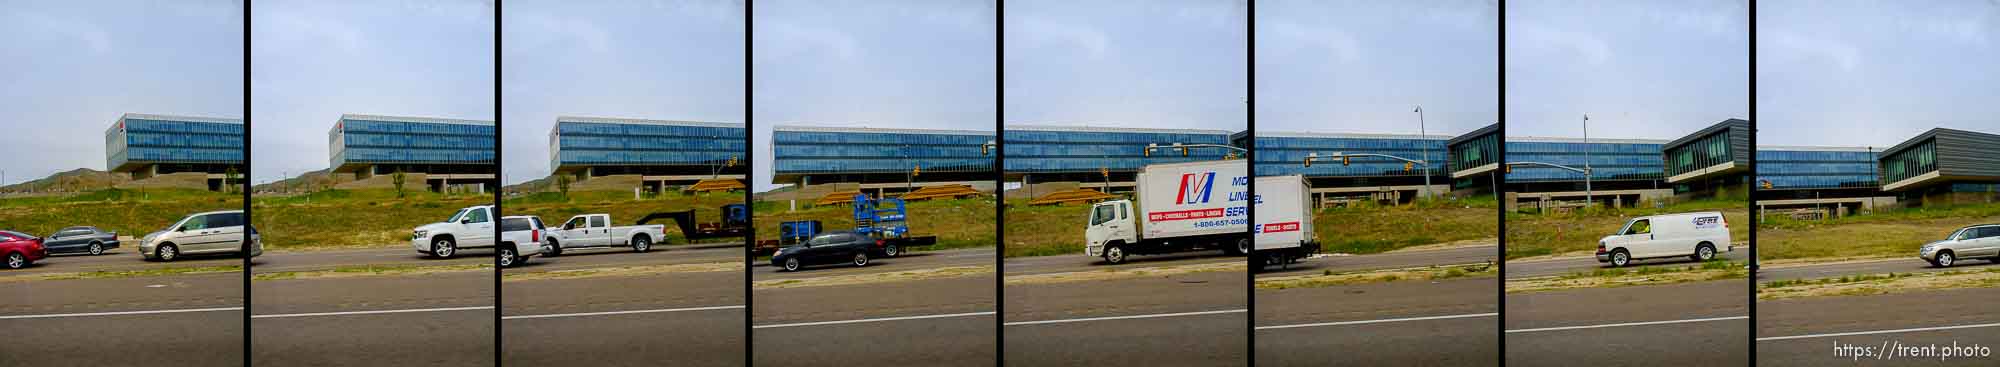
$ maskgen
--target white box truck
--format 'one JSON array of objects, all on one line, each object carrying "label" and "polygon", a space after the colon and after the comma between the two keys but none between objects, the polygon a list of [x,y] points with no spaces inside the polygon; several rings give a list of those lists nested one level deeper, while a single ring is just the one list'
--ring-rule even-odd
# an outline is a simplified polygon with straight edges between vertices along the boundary
[{"label": "white box truck", "polygon": [[1110,264],[1123,263],[1129,255],[1159,254],[1188,251],[1220,249],[1229,254],[1245,254],[1251,249],[1247,211],[1249,180],[1246,163],[1243,159],[1147,165],[1137,174],[1137,200],[1114,200],[1097,203],[1092,207],[1085,233],[1087,255],[1102,258]]},{"label": "white box truck", "polygon": [[1255,187],[1255,214],[1257,224],[1254,228],[1255,247],[1251,254],[1259,268],[1274,265],[1283,266],[1293,263],[1319,252],[1320,246],[1314,234],[1312,204],[1309,200],[1309,184],[1302,175],[1257,177]]}]

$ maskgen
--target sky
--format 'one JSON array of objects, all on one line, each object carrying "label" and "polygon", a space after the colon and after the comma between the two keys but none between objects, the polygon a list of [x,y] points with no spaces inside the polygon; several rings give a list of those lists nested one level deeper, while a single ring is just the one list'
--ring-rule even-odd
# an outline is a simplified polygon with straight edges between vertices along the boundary
[{"label": "sky", "polygon": [[773,125],[848,127],[915,128],[996,131],[995,3],[988,1],[856,1],[758,1],[753,8],[751,49],[753,140],[754,191],[766,191],[779,186],[771,184],[770,136]]},{"label": "sky", "polygon": [[[1260,1],[1257,5],[1256,90],[1256,118],[1258,131],[1434,134],[1448,138],[1499,122],[1498,4],[1488,0],[1413,1],[1280,1]],[[1422,128],[1414,108],[1423,105]]]},{"label": "sky", "polygon": [[2000,54],[2000,0],[1909,2],[1881,1],[1761,1],[1758,13],[1757,72],[1758,144],[1867,147],[1890,147],[1936,126],[2000,134]]},{"label": "sky", "polygon": [[0,13],[0,56],[0,104],[0,158],[0,171],[6,171],[2,185],[42,178],[50,174],[80,168],[106,170],[105,132],[124,112],[232,118],[244,117],[242,3],[235,1],[110,1],[94,2],[22,0],[5,2],[5,11]]},{"label": "sky", "polygon": [[1248,3],[1242,0],[1116,1],[1067,1],[1027,0],[1007,2],[1005,9],[1004,112],[1005,124],[1202,129],[1240,131],[1248,129]]},{"label": "sky", "polygon": [[251,8],[252,182],[263,183],[309,171],[326,169],[330,163],[328,132],[343,113],[489,120],[495,119],[494,13],[490,1],[413,1],[375,0],[345,1],[259,0]]},{"label": "sky", "polygon": [[1583,137],[1583,116],[1589,114],[1589,133],[1592,138],[1674,139],[1730,118],[1749,119],[1749,10],[1746,1],[1625,1],[1518,0],[1506,2],[1505,116],[1507,136]]},{"label": "sky", "polygon": [[643,2],[575,2],[542,0],[506,2],[502,17],[503,166],[507,185],[546,177],[551,172],[548,135],[558,116],[581,116],[744,123],[744,4],[737,0],[698,0]]}]

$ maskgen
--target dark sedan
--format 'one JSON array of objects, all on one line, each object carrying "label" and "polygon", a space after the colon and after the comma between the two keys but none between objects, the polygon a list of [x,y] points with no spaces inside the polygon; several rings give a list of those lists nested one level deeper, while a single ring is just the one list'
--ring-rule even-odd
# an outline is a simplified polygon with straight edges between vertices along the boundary
[{"label": "dark sedan", "polygon": [[882,242],[868,237],[850,232],[832,232],[817,235],[800,244],[780,249],[771,257],[772,265],[787,271],[796,271],[806,265],[829,263],[850,263],[855,266],[866,266],[870,260],[870,256],[880,254],[882,250]]},{"label": "dark sedan", "polygon": [[119,244],[116,232],[104,231],[96,227],[88,226],[74,226],[61,229],[45,238],[42,242],[50,254],[58,254],[85,253],[92,255],[102,255],[105,251],[117,248]]}]

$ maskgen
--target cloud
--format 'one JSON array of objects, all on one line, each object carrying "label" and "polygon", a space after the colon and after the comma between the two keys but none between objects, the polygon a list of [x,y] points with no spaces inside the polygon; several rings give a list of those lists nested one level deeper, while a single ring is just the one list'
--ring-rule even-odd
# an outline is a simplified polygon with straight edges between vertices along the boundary
[{"label": "cloud", "polygon": [[1272,40],[1260,43],[1260,47],[1274,47],[1287,48],[1292,50],[1323,49],[1327,51],[1330,59],[1346,62],[1356,62],[1364,56],[1364,47],[1361,42],[1351,34],[1340,29],[1330,26],[1315,27],[1293,22],[1279,22],[1271,25]]},{"label": "cloud", "polygon": [[109,52],[112,47],[112,42],[108,33],[99,25],[80,19],[57,16],[50,14],[31,12],[25,12],[17,14],[21,23],[29,28],[62,38],[72,38],[94,53],[101,54]]},{"label": "cloud", "polygon": [[796,23],[774,22],[768,30],[772,38],[770,42],[756,42],[760,44],[776,48],[773,52],[777,59],[796,58],[823,55],[836,59],[846,61],[857,60],[862,56],[856,38],[846,32],[832,28],[808,27]]},{"label": "cloud", "polygon": [[1092,59],[1099,59],[1106,55],[1110,48],[1110,41],[1106,33],[1098,29],[1071,24],[1053,22],[1037,17],[1023,19],[1020,25],[1025,44],[1052,44],[1073,47],[1083,51],[1085,55]]},{"label": "cloud", "polygon": [[1853,72],[1862,64],[1862,57],[1858,47],[1847,43],[1826,39],[1811,37],[1788,31],[1769,31],[1770,46],[1775,49],[1765,54],[1779,63],[1811,63],[1822,62],[1838,67],[1840,71]]},{"label": "cloud", "polygon": [[553,44],[574,44],[594,53],[604,53],[613,50],[610,32],[595,23],[583,19],[558,17],[539,14],[532,14],[515,18],[523,23],[515,26],[527,28],[517,32],[510,29],[509,33],[529,36],[525,43],[528,48]]},{"label": "cloud", "polygon": [[1509,25],[1507,47],[1511,50],[1523,50],[1530,54],[1553,58],[1559,53],[1571,53],[1581,58],[1586,64],[1593,65],[1603,64],[1611,59],[1612,52],[1608,43],[1597,35],[1590,33],[1555,29],[1537,24],[1523,24]]},{"label": "cloud", "polygon": [[336,17],[310,16],[288,11],[257,11],[262,13],[253,24],[273,27],[269,34],[278,36],[277,43],[299,45],[330,45],[342,51],[353,52],[365,48],[366,38],[363,32],[349,24],[338,21]]}]

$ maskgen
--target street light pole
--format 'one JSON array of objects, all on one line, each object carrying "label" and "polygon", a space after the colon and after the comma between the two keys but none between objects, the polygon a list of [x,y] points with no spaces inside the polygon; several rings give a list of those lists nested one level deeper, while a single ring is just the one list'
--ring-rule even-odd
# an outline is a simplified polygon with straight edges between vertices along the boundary
[{"label": "street light pole", "polygon": [[1422,160],[1425,161],[1422,174],[1424,178],[1424,187],[1421,191],[1420,197],[1430,197],[1431,184],[1430,177],[1431,176],[1427,162],[1431,158],[1429,155],[1427,130],[1425,126],[1423,110],[1421,109],[1421,105],[1417,105],[1414,111],[1419,114],[1420,130],[1420,136],[1422,136],[1423,151],[1424,155]]},{"label": "street light pole", "polygon": [[1583,131],[1585,147],[1584,148],[1584,169],[1586,188],[1586,200],[1590,205],[1595,206],[1591,184],[1594,174],[1590,164],[1589,150],[1591,149],[1588,131],[1588,116],[1587,113],[1583,115]]}]

